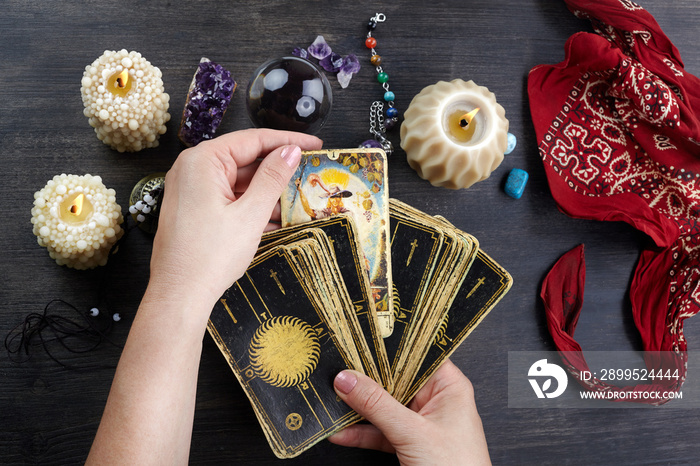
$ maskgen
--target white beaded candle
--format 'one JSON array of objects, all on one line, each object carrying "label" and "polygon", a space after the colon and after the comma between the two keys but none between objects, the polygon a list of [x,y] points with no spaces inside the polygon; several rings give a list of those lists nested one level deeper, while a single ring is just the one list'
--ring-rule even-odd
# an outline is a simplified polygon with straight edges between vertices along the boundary
[{"label": "white beaded candle", "polygon": [[408,163],[419,175],[434,185],[452,189],[466,188],[489,177],[502,161],[507,147],[508,121],[505,117],[505,111],[488,89],[473,82],[456,79],[450,82],[441,81],[426,87],[414,97],[405,113],[400,133],[402,148],[406,151]]},{"label": "white beaded candle", "polygon": [[84,106],[84,113],[101,141],[120,152],[133,152],[157,146],[159,136],[167,131],[165,123],[169,121],[169,95],[165,92],[160,69],[154,66],[138,52],[122,50],[117,52],[108,50],[90,65],[86,66],[81,83],[81,93]]},{"label": "white beaded candle", "polygon": [[112,247],[124,232],[120,225],[123,221],[121,207],[116,203],[115,190],[106,188],[100,177],[87,174],[83,176],[62,174],[53,177],[44,188],[34,194],[34,206],[31,211],[32,215],[33,232],[37,237],[38,244],[48,250],[50,257],[59,264],[78,269],[89,269],[106,264]]}]

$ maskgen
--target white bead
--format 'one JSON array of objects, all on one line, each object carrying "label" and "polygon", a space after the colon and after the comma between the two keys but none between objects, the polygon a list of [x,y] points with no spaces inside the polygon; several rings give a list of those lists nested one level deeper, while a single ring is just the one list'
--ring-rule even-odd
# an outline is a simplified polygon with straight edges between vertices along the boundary
[{"label": "white bead", "polygon": [[91,308],[90,311],[90,315],[93,317],[95,317],[99,315],[99,309],[97,308]]},{"label": "white bead", "polygon": [[149,206],[144,206],[144,208],[142,210],[143,213],[146,214],[150,213],[151,211],[151,207]]},{"label": "white bead", "polygon": [[120,313],[114,313],[112,317],[115,322],[117,322],[121,320],[121,318],[119,314]]},{"label": "white bead", "polygon": [[147,219],[146,218],[144,215],[140,214],[137,217],[137,221],[139,222],[143,222]]},{"label": "white bead", "polygon": [[153,198],[150,194],[145,194],[143,198],[143,201],[149,204],[152,202]]},{"label": "white bead", "polygon": [[110,222],[108,218],[105,215],[101,214],[96,214],[93,218],[93,220],[99,225],[105,227],[109,226]]},{"label": "white bead", "polygon": [[135,205],[131,205],[129,208],[129,212],[133,215],[135,215],[138,211],[138,210]]}]

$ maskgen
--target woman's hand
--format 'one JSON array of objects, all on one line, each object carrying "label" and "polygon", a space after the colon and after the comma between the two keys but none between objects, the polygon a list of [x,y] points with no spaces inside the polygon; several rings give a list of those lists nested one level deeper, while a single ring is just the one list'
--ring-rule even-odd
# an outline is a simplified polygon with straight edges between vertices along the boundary
[{"label": "woman's hand", "polygon": [[372,379],[354,371],[347,370],[339,373],[334,382],[336,393],[352,408],[373,424],[354,424],[330,437],[330,441],[340,445],[378,450],[396,454],[402,465],[422,465],[429,464],[452,465],[481,465],[490,464],[489,454],[481,420],[476,408],[472,384],[448,358],[406,408],[401,404]]},{"label": "woman's hand", "polygon": [[166,176],[164,200],[161,207],[158,231],[155,238],[151,263],[151,283],[171,294],[180,290],[188,293],[195,289],[201,290],[211,306],[245,271],[254,256],[263,232],[276,227],[270,221],[279,219],[280,213],[278,200],[300,161],[300,148],[306,150],[319,149],[322,143],[318,138],[299,133],[257,129],[230,133],[202,143],[182,152]]}]

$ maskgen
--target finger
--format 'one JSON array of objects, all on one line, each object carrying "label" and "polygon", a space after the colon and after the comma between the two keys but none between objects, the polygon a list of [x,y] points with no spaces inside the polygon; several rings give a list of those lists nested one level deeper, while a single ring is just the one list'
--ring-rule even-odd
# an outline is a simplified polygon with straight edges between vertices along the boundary
[{"label": "finger", "polygon": [[276,223],[279,223],[281,220],[281,206],[279,202],[277,202],[274,207],[271,216],[271,220]]},{"label": "finger", "polygon": [[[271,221],[279,224],[281,220],[281,207],[279,201],[278,201],[273,208],[270,218]],[[236,199],[240,198],[244,193],[244,191],[240,191],[240,193],[237,189],[234,193]]]},{"label": "finger", "polygon": [[265,226],[263,231],[266,232],[273,231],[278,229],[282,227],[281,226],[279,223],[270,222]]},{"label": "finger", "polygon": [[301,148],[296,145],[289,145],[278,148],[274,151],[261,162],[245,193],[230,207],[242,208],[244,216],[249,219],[252,225],[259,225],[261,232],[270,219],[275,206],[283,191],[286,187],[301,158]]},{"label": "finger", "polygon": [[430,378],[426,384],[419,390],[413,399],[408,405],[410,409],[419,412],[424,408],[429,401],[433,400],[442,393],[449,393],[456,392],[463,396],[473,396],[473,388],[470,381],[462,372],[450,359],[446,359],[443,363]]},{"label": "finger", "polygon": [[354,410],[373,424],[383,433],[393,446],[407,444],[412,441],[412,431],[418,423],[423,421],[421,417],[401,404],[396,400],[374,380],[356,371],[344,370],[338,374],[334,380],[334,388],[339,397]]},{"label": "finger", "polygon": [[302,133],[289,131],[281,131],[266,129],[248,129],[225,134],[208,141],[203,141],[200,145],[220,156],[233,159],[239,168],[253,163],[257,158],[265,156],[281,146],[296,145],[305,150],[321,149],[322,141],[314,136]]},{"label": "finger", "polygon": [[243,167],[239,167],[237,171],[234,189],[234,192],[238,195],[244,193],[248,187],[250,182],[258,168],[260,164],[259,160],[254,162],[250,164]]},{"label": "finger", "polygon": [[395,449],[382,433],[375,426],[367,424],[355,424],[344,429],[328,438],[329,442],[342,446],[376,450],[388,453],[395,453]]}]

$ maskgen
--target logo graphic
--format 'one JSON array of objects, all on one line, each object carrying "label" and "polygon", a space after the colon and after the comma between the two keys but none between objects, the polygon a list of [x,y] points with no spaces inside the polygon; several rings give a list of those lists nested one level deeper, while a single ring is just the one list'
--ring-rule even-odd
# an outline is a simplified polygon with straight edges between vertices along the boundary
[{"label": "logo graphic", "polygon": [[[559,365],[547,363],[547,359],[542,359],[535,362],[530,368],[528,372],[529,381],[534,391],[538,398],[555,398],[561,395],[565,390],[568,383],[568,379],[565,371]],[[550,391],[553,379],[557,381],[556,389]],[[541,386],[539,380],[543,380]]]}]

